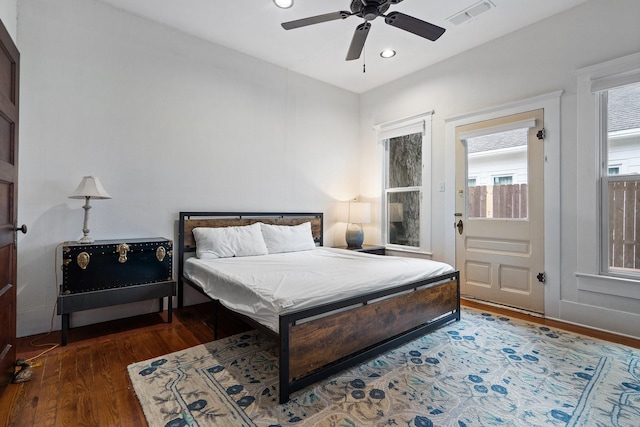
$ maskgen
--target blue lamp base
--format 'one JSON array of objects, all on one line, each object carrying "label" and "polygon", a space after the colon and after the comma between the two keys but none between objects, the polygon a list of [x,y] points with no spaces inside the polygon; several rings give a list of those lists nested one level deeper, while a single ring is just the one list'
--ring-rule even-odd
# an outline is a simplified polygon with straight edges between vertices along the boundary
[{"label": "blue lamp base", "polygon": [[361,248],[364,240],[364,235],[363,230],[361,224],[353,223],[349,223],[346,230],[345,237],[348,248]]}]

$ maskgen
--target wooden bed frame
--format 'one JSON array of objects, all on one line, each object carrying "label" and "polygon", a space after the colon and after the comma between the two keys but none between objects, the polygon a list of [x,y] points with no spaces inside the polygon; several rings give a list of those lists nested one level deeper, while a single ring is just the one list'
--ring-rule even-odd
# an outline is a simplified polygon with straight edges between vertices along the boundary
[{"label": "wooden bed frame", "polygon": [[[291,393],[425,334],[449,322],[460,319],[460,302],[459,271],[442,275],[314,307],[281,315],[279,321],[279,334],[241,314],[237,314],[250,324],[274,337],[279,343],[279,403],[287,402]],[[184,283],[203,293],[202,289],[184,277],[184,260],[195,253],[196,247],[192,232],[194,227],[218,227],[248,225],[257,222],[281,225],[295,225],[311,221],[314,240],[320,247],[323,243],[323,213],[180,212],[178,243],[178,306],[183,307]],[[215,301],[215,328],[217,331],[217,299],[207,296]],[[299,321],[323,314],[327,315],[303,322]]]}]

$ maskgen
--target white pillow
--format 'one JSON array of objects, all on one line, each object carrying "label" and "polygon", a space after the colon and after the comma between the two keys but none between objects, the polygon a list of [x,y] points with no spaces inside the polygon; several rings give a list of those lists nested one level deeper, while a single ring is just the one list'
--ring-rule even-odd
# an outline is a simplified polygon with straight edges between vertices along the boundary
[{"label": "white pillow", "polygon": [[196,257],[206,259],[249,256],[264,255],[268,254],[267,248],[264,241],[259,223],[255,223],[247,226],[234,226],[214,228],[197,227],[193,229],[193,234],[197,244],[196,251]]},{"label": "white pillow", "polygon": [[262,232],[267,249],[270,254],[276,253],[289,252],[312,250],[316,247],[312,235],[310,222],[306,222],[299,225],[293,226],[283,226],[260,223]]}]

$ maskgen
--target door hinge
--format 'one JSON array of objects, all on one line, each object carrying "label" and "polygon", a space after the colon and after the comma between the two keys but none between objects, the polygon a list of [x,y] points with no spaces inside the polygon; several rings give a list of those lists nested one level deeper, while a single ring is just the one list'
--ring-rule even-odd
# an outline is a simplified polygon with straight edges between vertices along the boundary
[{"label": "door hinge", "polygon": [[546,130],[543,128],[537,132],[536,137],[540,140],[541,140],[545,139],[546,135]]},{"label": "door hinge", "polygon": [[539,282],[544,283],[546,283],[546,274],[545,272],[541,272],[536,276]]}]

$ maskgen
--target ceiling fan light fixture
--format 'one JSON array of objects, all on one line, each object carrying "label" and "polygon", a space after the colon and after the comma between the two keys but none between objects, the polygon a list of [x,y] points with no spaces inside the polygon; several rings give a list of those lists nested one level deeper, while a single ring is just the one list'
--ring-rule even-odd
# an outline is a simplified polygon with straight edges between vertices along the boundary
[{"label": "ceiling fan light fixture", "polygon": [[380,52],[380,56],[383,58],[391,58],[395,56],[396,55],[396,51],[392,49],[386,49]]},{"label": "ceiling fan light fixture", "polygon": [[293,6],[294,2],[294,0],[273,0],[274,4],[278,7],[283,9],[287,9]]}]

